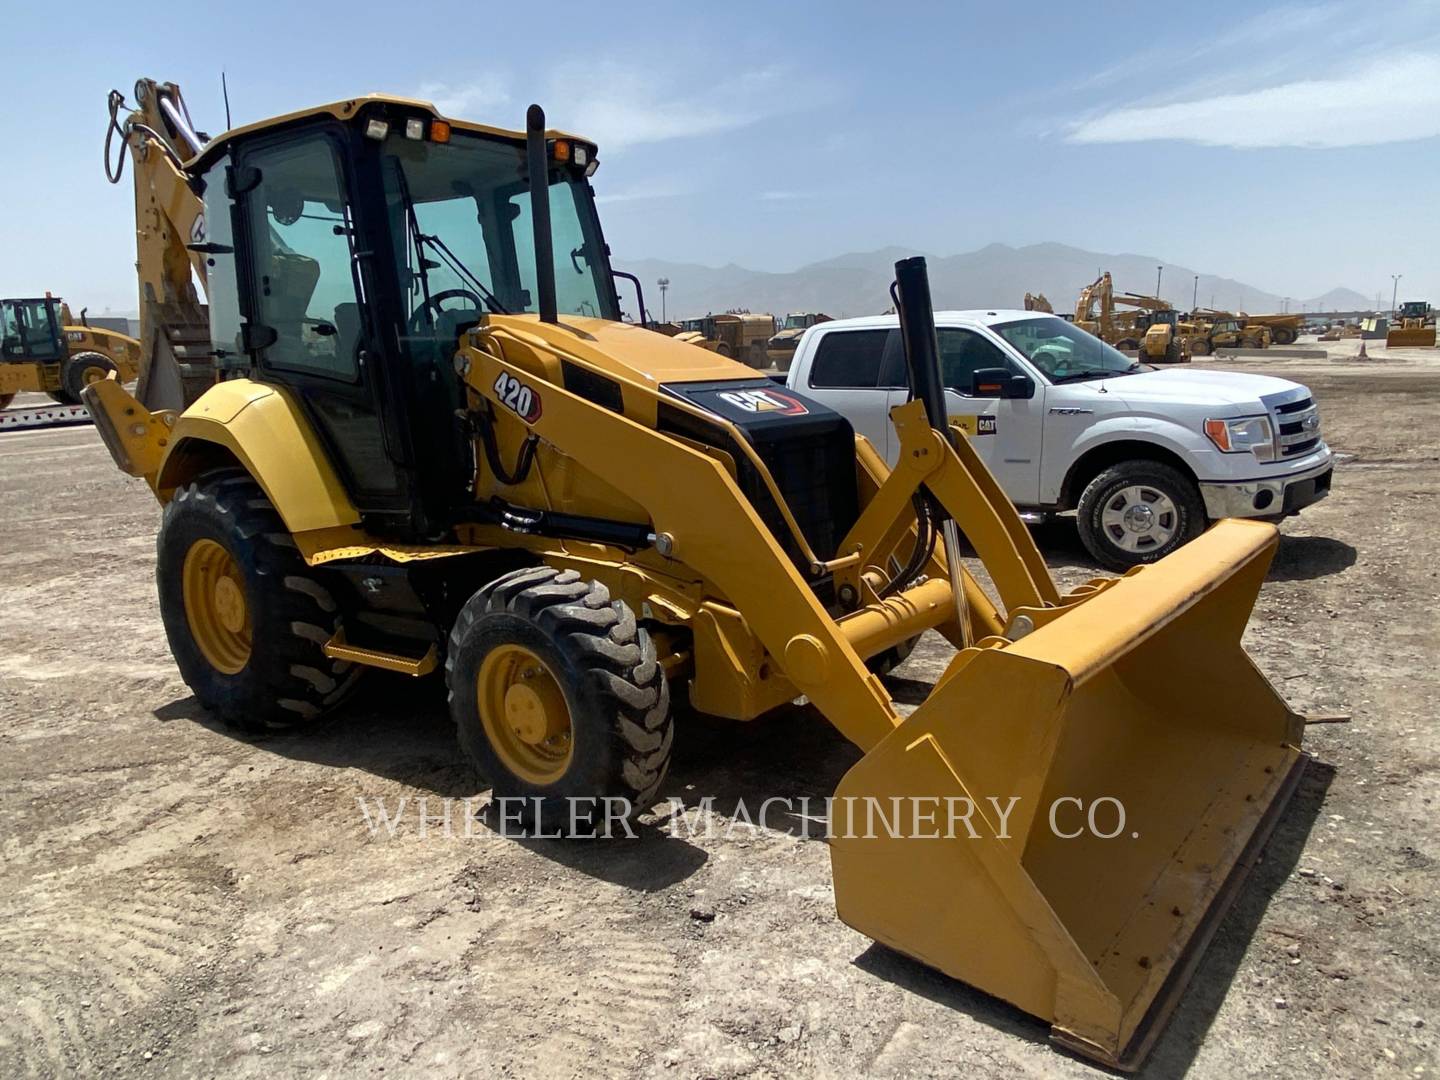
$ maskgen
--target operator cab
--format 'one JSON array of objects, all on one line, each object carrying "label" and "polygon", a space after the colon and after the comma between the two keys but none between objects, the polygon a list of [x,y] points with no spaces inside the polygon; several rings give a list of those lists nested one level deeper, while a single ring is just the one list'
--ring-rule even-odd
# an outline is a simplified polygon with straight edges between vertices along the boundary
[{"label": "operator cab", "polygon": [[29,299],[0,299],[0,359],[10,362],[58,362],[66,356],[55,299],[49,297]]},{"label": "operator cab", "polygon": [[[220,370],[284,386],[293,393],[321,437],[367,527],[377,532],[432,538],[443,534],[469,499],[471,453],[463,389],[452,362],[460,335],[486,313],[537,313],[540,305],[525,134],[443,120],[421,103],[369,97],[232,133],[213,141],[188,168],[198,173],[208,233],[193,249],[207,257],[212,345]],[[558,133],[545,132],[557,314],[619,320],[619,304],[589,180],[598,164],[594,145]]]}]

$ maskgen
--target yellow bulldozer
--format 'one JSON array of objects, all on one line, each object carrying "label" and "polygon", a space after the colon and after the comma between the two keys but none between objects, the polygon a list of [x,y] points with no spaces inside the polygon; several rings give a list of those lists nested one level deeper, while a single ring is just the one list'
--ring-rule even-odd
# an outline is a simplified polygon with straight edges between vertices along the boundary
[{"label": "yellow bulldozer", "polygon": [[140,349],[139,341],[119,332],[90,325],[83,309],[78,323],[72,318],[68,305],[47,293],[44,297],[0,299],[0,410],[9,406],[19,392],[43,392],[59,403],[79,405],[81,390],[91,382],[108,377],[113,372],[121,382],[131,382],[138,376]]},{"label": "yellow bulldozer", "polygon": [[[591,184],[598,146],[548,126],[536,105],[520,131],[445,118],[427,103],[374,94],[306,109],[207,139],[193,129],[177,86],[141,80],[131,106],[112,93],[112,132],[134,161],[145,368],[136,397],[112,379],[90,384],[83,396],[117,465],[147,483],[163,507],[157,547],[158,608],[179,670],[204,707],[248,730],[302,729],[341,705],[368,673],[443,674],[459,742],[499,799],[518,800],[527,822],[596,822],[601,804],[635,814],[660,795],[685,718],[670,706],[682,689],[688,709],[744,722],[803,698],[865,753],[839,781],[829,828],[838,914],[866,935],[1043,1017],[1057,1041],[1101,1062],[1130,1068],[1144,1055],[1303,770],[1302,723],[1247,657],[1240,640],[1278,540],[1271,524],[1227,520],[1151,567],[1061,592],[1010,502],[946,409],[924,259],[897,262],[894,288],[911,399],[892,410],[901,450],[895,470],[841,416],[735,361],[623,321]],[[956,650],[925,701],[905,716],[872,664],[932,628]],[[994,584],[984,588],[962,561],[962,534]],[[191,268],[209,295],[206,323]]]},{"label": "yellow bulldozer", "polygon": [[1397,314],[1398,318],[1392,321],[1387,331],[1386,347],[1433,347],[1436,343],[1436,314],[1427,301],[1408,301],[1401,304]]}]

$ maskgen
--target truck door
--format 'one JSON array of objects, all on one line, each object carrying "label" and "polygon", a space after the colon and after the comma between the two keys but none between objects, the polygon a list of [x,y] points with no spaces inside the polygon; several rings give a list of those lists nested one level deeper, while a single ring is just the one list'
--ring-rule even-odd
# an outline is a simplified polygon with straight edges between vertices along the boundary
[{"label": "truck door", "polygon": [[805,386],[796,389],[815,391],[816,399],[848,418],[856,433],[865,436],[893,467],[894,443],[893,427],[889,418],[890,393],[881,375],[894,366],[887,362],[900,348],[898,331],[884,328],[828,330],[820,336],[808,369]]},{"label": "truck door", "polygon": [[1002,368],[1014,375],[1026,374],[1001,346],[976,328],[938,327],[937,331],[942,379],[946,387],[947,409],[952,422],[959,423],[1010,499],[1020,506],[1037,504],[1043,431],[1044,401],[1041,387],[1031,399],[975,397],[972,377],[977,370]]}]

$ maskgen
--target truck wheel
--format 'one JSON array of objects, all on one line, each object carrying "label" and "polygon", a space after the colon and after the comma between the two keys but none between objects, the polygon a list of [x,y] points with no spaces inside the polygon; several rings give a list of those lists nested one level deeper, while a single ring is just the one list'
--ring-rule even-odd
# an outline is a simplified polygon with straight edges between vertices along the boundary
[{"label": "truck wheel", "polygon": [[116,365],[107,357],[102,354],[93,352],[85,352],[72,355],[65,364],[62,375],[63,388],[67,398],[76,405],[81,401],[81,391],[92,382],[106,378],[112,372],[118,372]]},{"label": "truck wheel", "polygon": [[16,396],[16,393],[7,393],[3,394],[0,394],[0,409],[8,408]]},{"label": "truck wheel", "polygon": [[1139,341],[1135,339],[1123,339],[1114,345],[1115,349],[1137,351],[1141,348]]},{"label": "truck wheel", "polygon": [[162,621],[182,677],[204,707],[235,728],[256,732],[296,729],[318,719],[348,696],[363,668],[324,656],[323,647],[341,626],[341,613],[322,576],[306,566],[281,519],[257,483],[240,469],[213,470],[179,489],[164,510],[157,545],[157,580]]},{"label": "truck wheel", "polygon": [[1168,344],[1165,353],[1164,362],[1169,363],[1182,363],[1187,359],[1181,341],[1173,339]]},{"label": "truck wheel", "polygon": [[1212,350],[1211,344],[1207,339],[1199,338],[1191,342],[1191,352],[1193,356],[1202,356],[1209,355]]},{"label": "truck wheel", "polygon": [[1104,470],[1088,484],[1081,495],[1077,509],[1078,530],[1083,543],[1092,556],[1105,567],[1121,571],[1158,560],[1201,533],[1206,523],[1203,503],[1196,484],[1174,467],[1157,461],[1137,460],[1119,463]]},{"label": "truck wheel", "polygon": [[550,831],[593,822],[601,815],[632,816],[653,802],[669,766],[673,736],[669,689],[652,640],[625,603],[612,600],[605,585],[544,565],[510,572],[478,591],[463,607],[450,636],[446,672],[451,712],[463,751],[491,782],[496,800],[523,800],[523,804],[499,803],[503,821],[519,819]]}]

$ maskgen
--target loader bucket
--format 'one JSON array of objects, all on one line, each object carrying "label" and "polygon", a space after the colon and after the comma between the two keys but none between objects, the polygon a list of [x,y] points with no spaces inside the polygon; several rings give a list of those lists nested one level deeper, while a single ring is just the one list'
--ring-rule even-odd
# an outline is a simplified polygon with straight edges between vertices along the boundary
[{"label": "loader bucket", "polygon": [[1388,332],[1386,342],[1387,347],[1433,347],[1436,343],[1436,327],[1432,325],[1423,327],[1401,328],[1392,327]]},{"label": "loader bucket", "polygon": [[1274,527],[1258,522],[1226,521],[1158,563],[1113,582],[1013,643],[998,639],[959,652],[926,701],[847,773],[836,792],[830,842],[840,918],[866,935],[1051,1022],[1051,1038],[1082,1054],[1118,1068],[1134,1068],[1145,1054],[1303,770],[1302,718],[1292,713],[1242,649],[1241,637],[1278,541]]}]

